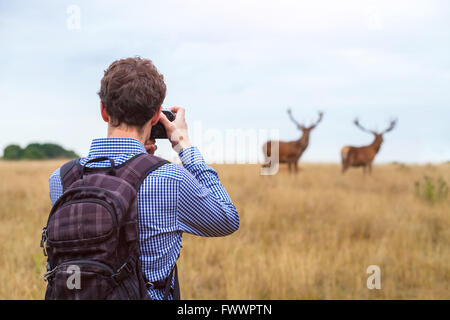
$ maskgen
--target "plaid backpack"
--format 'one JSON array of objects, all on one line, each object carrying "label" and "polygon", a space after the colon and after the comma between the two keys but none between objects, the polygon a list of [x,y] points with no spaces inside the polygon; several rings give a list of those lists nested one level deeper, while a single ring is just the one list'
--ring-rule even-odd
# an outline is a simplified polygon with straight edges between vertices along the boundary
[{"label": "plaid backpack", "polygon": [[[116,167],[112,159],[103,157],[90,160],[83,167],[78,160],[70,161],[61,167],[60,174],[63,187],[63,195],[54,203],[48,218],[47,225],[42,232],[41,248],[48,257],[47,268],[44,278],[48,282],[45,299],[150,299],[141,267],[139,245],[138,222],[137,195],[141,184],[148,174],[168,161],[149,154],[142,153]],[[90,162],[110,161],[111,166],[104,168],[90,168],[86,166]],[[167,283],[170,288],[171,279]]]}]

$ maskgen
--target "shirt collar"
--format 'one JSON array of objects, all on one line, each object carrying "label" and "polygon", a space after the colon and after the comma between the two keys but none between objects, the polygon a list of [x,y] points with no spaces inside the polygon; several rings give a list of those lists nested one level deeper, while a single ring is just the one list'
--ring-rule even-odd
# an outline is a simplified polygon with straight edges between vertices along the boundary
[{"label": "shirt collar", "polygon": [[91,157],[110,156],[122,154],[133,154],[146,153],[146,149],[141,142],[133,138],[99,138],[97,139],[93,139],[91,143],[89,154],[88,156]]}]

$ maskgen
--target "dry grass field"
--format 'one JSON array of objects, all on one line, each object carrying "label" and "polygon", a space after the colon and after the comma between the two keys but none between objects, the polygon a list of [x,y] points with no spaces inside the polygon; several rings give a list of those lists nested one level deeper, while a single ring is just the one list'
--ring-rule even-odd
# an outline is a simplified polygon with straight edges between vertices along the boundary
[{"label": "dry grass field", "polygon": [[[450,164],[419,166],[397,164],[375,165],[372,176],[363,176],[361,170],[351,170],[343,177],[337,164],[301,164],[301,172],[296,176],[289,176],[283,167],[277,176],[260,176],[258,165],[216,165],[217,169],[241,216],[241,228],[230,237],[209,239],[185,235],[179,263],[182,298],[187,299],[450,299],[450,203],[449,198],[432,203],[416,194],[415,181],[423,181],[424,175],[450,183]],[[48,177],[64,160],[52,161],[0,162],[0,299],[42,299],[45,287],[42,277],[45,263],[39,244],[41,229],[45,222],[50,208],[48,193]],[[381,290],[369,290],[366,286],[368,265],[378,265],[381,269]]]}]

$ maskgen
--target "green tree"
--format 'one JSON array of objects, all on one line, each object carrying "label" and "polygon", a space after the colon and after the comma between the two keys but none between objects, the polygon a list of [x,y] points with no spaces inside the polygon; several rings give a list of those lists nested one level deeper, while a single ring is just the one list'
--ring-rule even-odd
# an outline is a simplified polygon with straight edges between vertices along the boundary
[{"label": "green tree", "polygon": [[9,160],[17,160],[22,158],[23,156],[23,150],[20,146],[16,145],[8,145],[4,150],[3,157],[4,159]]},{"label": "green tree", "polygon": [[65,155],[67,152],[64,148],[58,145],[49,143],[45,143],[45,144],[40,145],[40,147],[48,158],[52,158],[65,157]]},{"label": "green tree", "polygon": [[33,144],[29,144],[24,150],[23,157],[25,159],[30,159],[34,160],[45,159],[47,158],[47,156],[44,151],[40,144],[36,143],[31,143]]},{"label": "green tree", "polygon": [[50,143],[38,144],[40,143],[33,143],[28,145],[25,149],[21,149],[19,145],[11,145],[7,146],[4,150],[4,159],[9,160],[27,159],[38,160],[43,159],[66,158],[75,158],[79,157],[76,153],[70,150],[66,150],[61,146],[56,144]]}]

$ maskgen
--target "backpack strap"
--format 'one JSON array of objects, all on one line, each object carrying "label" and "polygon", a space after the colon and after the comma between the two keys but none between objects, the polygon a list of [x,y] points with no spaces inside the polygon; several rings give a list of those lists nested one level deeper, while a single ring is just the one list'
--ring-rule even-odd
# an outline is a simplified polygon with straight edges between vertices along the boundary
[{"label": "backpack strap", "polygon": [[142,153],[137,155],[121,165],[116,167],[116,176],[122,178],[135,187],[137,192],[138,192],[142,183],[149,174],[153,171],[165,164],[170,162],[166,160],[150,154],[146,153]]},{"label": "backpack strap", "polygon": [[81,167],[79,161],[81,159],[74,159],[64,164],[60,169],[60,176],[63,189],[63,193],[72,183],[81,178],[81,170],[80,172]]},{"label": "backpack strap", "polygon": [[[166,281],[165,290],[163,300],[168,300],[169,295],[169,291],[172,295],[173,300],[180,300],[180,291],[177,266],[175,263],[175,265]],[[173,278],[174,284],[174,288],[171,287],[172,280]]]},{"label": "backpack strap", "polygon": [[[150,282],[146,280],[146,285],[147,289],[159,289],[164,290],[163,300],[168,300],[169,294],[173,294],[172,295],[173,300],[180,300],[180,288],[179,284],[177,264],[175,264],[170,273],[168,277],[162,280]],[[174,286],[172,289],[172,283],[173,282]]]},{"label": "backpack strap", "polygon": [[[142,153],[137,155],[120,165],[116,166],[116,176],[117,176],[125,180],[133,186],[139,191],[140,186],[147,176],[153,171],[165,164],[170,162],[166,160],[150,154]],[[83,167],[79,161],[81,159],[74,159],[64,164],[60,170],[60,175],[63,188],[63,193],[74,181],[81,179]],[[96,168],[94,169],[88,168],[88,170],[104,171],[110,168]]]},{"label": "backpack strap", "polygon": [[[116,167],[116,176],[122,178],[135,187],[138,193],[141,185],[148,175],[155,170],[165,164],[170,163],[169,161],[147,153],[142,153],[132,158],[120,166]],[[169,293],[171,293],[173,299],[178,300],[180,299],[180,292],[178,274],[177,265],[175,264],[171,271],[169,276],[165,279],[152,283],[148,281],[144,274],[142,274],[146,283],[147,289],[152,287],[164,290],[164,300],[168,300]],[[174,288],[171,287],[172,281],[174,282]]]}]

